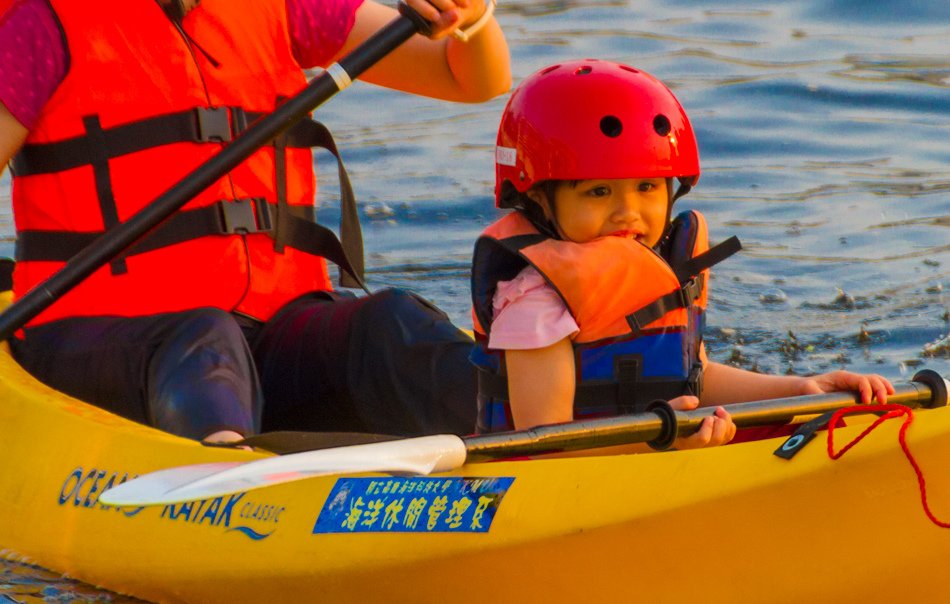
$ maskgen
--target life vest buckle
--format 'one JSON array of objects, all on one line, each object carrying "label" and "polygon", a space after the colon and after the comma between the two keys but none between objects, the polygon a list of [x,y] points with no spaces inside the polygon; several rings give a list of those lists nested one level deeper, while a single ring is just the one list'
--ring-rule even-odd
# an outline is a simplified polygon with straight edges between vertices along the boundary
[{"label": "life vest buckle", "polygon": [[264,198],[243,198],[232,201],[222,201],[218,203],[223,232],[227,234],[248,234],[272,231],[273,225],[269,205]]},{"label": "life vest buckle", "polygon": [[241,107],[232,107],[230,111],[231,123],[231,130],[230,130],[232,138],[235,138],[247,129],[248,125],[248,119],[247,112]]},{"label": "life vest buckle", "polygon": [[695,361],[692,366],[687,381],[687,392],[695,396],[700,397],[702,394],[704,383],[704,373],[703,366],[701,361]]},{"label": "life vest buckle", "polygon": [[227,107],[213,107],[211,108],[199,107],[195,109],[197,132],[197,142],[230,142],[232,139],[231,127],[229,121],[229,112]]},{"label": "life vest buckle", "polygon": [[693,304],[701,296],[704,283],[704,274],[700,274],[691,278],[682,286],[681,290],[683,294],[683,306],[687,308]]}]

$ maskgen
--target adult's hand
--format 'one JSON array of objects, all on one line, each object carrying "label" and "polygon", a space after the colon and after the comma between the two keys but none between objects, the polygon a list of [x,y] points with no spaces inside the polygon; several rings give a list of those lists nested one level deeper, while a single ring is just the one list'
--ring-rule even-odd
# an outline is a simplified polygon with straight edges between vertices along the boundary
[{"label": "adult's hand", "polygon": [[[485,0],[432,0],[433,4],[423,0],[407,0],[408,4],[434,25],[433,39],[417,35],[367,71],[361,79],[385,87],[439,99],[462,102],[482,102],[507,92],[511,85],[510,57],[507,44],[497,21],[493,18],[465,43],[448,35],[459,27],[468,25],[478,20],[484,12]],[[365,0],[357,11],[354,26],[340,52],[340,57],[373,34],[396,16],[396,10],[372,0]]]},{"label": "adult's hand", "polygon": [[488,7],[487,0],[406,0],[407,4],[432,24],[432,31],[429,37],[433,39],[440,39],[449,35],[457,29],[464,29],[477,21],[484,14]]}]

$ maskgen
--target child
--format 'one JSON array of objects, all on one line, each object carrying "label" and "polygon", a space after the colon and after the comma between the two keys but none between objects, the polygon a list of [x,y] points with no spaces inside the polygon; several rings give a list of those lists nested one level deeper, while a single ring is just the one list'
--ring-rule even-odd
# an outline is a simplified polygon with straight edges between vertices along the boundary
[{"label": "child", "polygon": [[[865,404],[874,396],[882,403],[894,389],[884,377],[839,371],[807,378],[761,375],[707,360],[702,339],[709,267],[739,250],[734,238],[709,250],[705,221],[699,212],[683,212],[671,221],[673,203],[698,182],[700,170],[696,140],[686,114],[672,93],[658,79],[631,67],[606,61],[584,60],[546,67],[525,80],[512,94],[501,119],[496,148],[496,205],[517,210],[490,226],[476,243],[472,276],[475,328],[479,345],[472,357],[479,370],[479,432],[519,429],[589,417],[637,412],[656,398],[666,400],[677,409],[840,390],[858,390]],[[720,406],[695,435],[677,439],[676,448],[693,448],[730,442],[737,429],[726,411]]]}]

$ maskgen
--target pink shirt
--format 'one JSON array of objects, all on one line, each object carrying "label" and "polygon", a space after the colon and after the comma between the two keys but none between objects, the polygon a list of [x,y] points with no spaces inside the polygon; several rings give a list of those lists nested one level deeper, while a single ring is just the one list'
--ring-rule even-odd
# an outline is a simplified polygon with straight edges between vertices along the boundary
[{"label": "pink shirt", "polygon": [[[12,0],[12,6],[0,16],[0,101],[16,119],[29,130],[34,126],[41,110],[64,77],[67,69],[68,54],[55,16],[45,0]],[[292,48],[295,57],[302,68],[326,65],[341,49],[354,24],[356,11],[364,0],[286,0]]]},{"label": "pink shirt", "polygon": [[493,300],[493,318],[488,345],[489,349],[514,350],[536,349],[549,346],[567,337],[572,337],[579,332],[579,328],[560,296],[544,279],[537,270],[530,266],[523,269],[512,281],[499,281]]}]

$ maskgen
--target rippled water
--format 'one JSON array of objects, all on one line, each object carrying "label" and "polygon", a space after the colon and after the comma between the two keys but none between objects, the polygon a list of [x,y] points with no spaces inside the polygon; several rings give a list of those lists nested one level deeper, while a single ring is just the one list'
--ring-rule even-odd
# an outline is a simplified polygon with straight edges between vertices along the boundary
[{"label": "rippled water", "polygon": [[[944,1],[817,0],[796,2],[608,1],[504,1],[497,11],[511,45],[516,79],[559,60],[588,57],[618,60],[646,69],[668,83],[691,115],[699,140],[704,171],[698,187],[678,204],[705,212],[715,241],[736,233],[746,250],[716,269],[712,282],[708,345],[712,358],[767,372],[816,372],[840,368],[877,372],[896,380],[905,379],[923,365],[950,376],[950,197],[950,61],[946,54],[950,6]],[[357,84],[319,111],[320,118],[335,132],[364,211],[370,287],[407,286],[434,300],[460,324],[468,326],[468,277],[472,243],[482,228],[497,216],[492,204],[492,148],[504,98],[474,106],[426,101]],[[0,577],[0,597],[22,601],[30,589],[51,599],[113,599],[110,594],[55,580],[43,573],[8,564]],[[335,222],[334,169],[326,157],[320,159],[324,174],[322,219]],[[6,234],[0,253],[13,249],[8,203],[4,203],[0,231]],[[0,196],[8,196],[8,179],[3,178]]]}]

